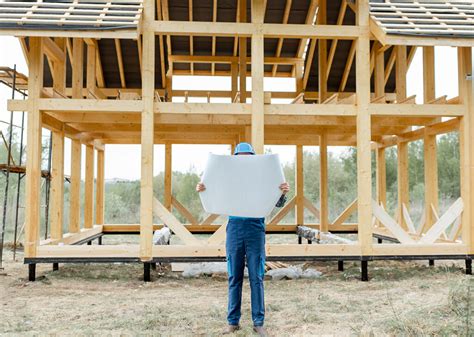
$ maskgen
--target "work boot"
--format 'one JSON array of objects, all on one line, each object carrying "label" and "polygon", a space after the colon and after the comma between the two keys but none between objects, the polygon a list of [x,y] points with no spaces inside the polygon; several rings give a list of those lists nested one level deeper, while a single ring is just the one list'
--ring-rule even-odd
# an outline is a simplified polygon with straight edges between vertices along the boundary
[{"label": "work boot", "polygon": [[227,334],[231,334],[235,332],[240,329],[240,326],[238,325],[231,325],[229,324],[224,330],[222,333],[223,335]]},{"label": "work boot", "polygon": [[268,337],[268,335],[265,328],[262,326],[254,326],[253,329],[260,337]]}]

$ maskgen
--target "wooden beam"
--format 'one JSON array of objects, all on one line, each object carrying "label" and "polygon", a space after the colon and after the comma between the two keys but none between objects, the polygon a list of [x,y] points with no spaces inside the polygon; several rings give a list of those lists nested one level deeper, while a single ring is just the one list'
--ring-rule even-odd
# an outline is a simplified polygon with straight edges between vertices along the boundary
[{"label": "wooden beam", "polygon": [[[285,24],[288,22],[289,14],[291,9],[292,1],[293,0],[286,0],[285,8],[284,10],[282,23]],[[284,39],[279,37],[275,54],[275,57],[280,57]],[[272,70],[272,75],[275,76],[277,71],[278,66],[277,65],[273,65]]]},{"label": "wooden beam", "polygon": [[97,171],[96,190],[95,213],[95,223],[100,225],[104,225],[105,189],[105,150],[97,150]]},{"label": "wooden beam", "polygon": [[176,198],[172,197],[171,200],[172,206],[182,215],[193,225],[198,225],[198,221],[197,220],[187,208],[179,202]]},{"label": "wooden beam", "polygon": [[383,206],[385,210],[387,206],[386,185],[386,165],[385,152],[385,148],[376,148],[376,165],[377,163],[376,177],[377,181],[376,182],[377,200],[378,204]]},{"label": "wooden beam", "polygon": [[41,132],[41,113],[38,107],[38,101],[41,92],[43,81],[43,43],[41,38],[33,37],[29,39],[29,46],[30,50],[29,55],[28,106],[28,119],[27,132],[28,146],[26,166],[26,178],[25,201],[26,206],[25,219],[25,232],[24,247],[25,257],[35,257],[37,254],[37,247],[39,243],[40,211],[40,206],[41,156],[42,151]]},{"label": "wooden beam", "polygon": [[[336,39],[332,41],[329,53],[327,62],[327,66],[326,79],[328,79],[333,62],[337,47],[338,43],[338,39]],[[341,3],[337,20],[336,24],[338,25],[342,25],[343,21],[344,20],[347,8],[347,1],[341,1]],[[319,17],[319,12],[318,15]]]},{"label": "wooden beam", "polygon": [[126,88],[126,84],[125,77],[123,61],[121,46],[120,40],[119,39],[115,39],[115,50],[116,50],[118,66],[120,79],[121,85],[122,88]]},{"label": "wooden beam", "polygon": [[328,190],[329,189],[328,182],[328,161],[327,138],[327,133],[320,134],[320,216],[321,232],[328,232],[329,221],[329,217]]},{"label": "wooden beam", "polygon": [[84,194],[85,198],[84,205],[84,228],[92,228],[94,223],[94,168],[94,147],[91,145],[86,145],[86,157]]},{"label": "wooden beam", "polygon": [[375,97],[381,97],[385,95],[385,83],[384,79],[385,73],[385,64],[383,46],[376,42],[374,47],[375,51],[375,62],[374,81],[374,85]]}]

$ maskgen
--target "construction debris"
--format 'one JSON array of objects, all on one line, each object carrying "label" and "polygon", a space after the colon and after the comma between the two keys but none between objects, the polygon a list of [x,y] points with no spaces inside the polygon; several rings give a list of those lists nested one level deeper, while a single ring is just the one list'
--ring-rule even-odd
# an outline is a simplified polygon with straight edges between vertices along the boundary
[{"label": "construction debris", "polygon": [[160,229],[155,231],[153,237],[153,244],[156,245],[169,245],[171,234],[171,232],[169,228],[165,226],[164,227]]},{"label": "construction debris", "polygon": [[302,265],[296,266],[291,266],[284,268],[273,269],[268,271],[265,275],[271,276],[272,280],[293,279],[304,278],[311,279],[321,277],[322,273],[314,269],[310,268],[303,270]]},{"label": "construction debris", "polygon": [[334,243],[343,244],[354,244],[355,242],[353,241],[328,232],[322,232],[316,229],[311,228],[306,226],[297,226],[297,232],[298,236],[303,238],[307,240],[313,241],[319,244],[336,244]]}]

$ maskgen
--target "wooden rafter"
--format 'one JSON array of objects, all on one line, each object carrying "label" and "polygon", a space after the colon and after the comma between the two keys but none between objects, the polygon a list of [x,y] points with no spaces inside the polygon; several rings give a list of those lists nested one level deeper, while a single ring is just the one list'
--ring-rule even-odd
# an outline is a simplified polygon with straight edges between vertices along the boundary
[{"label": "wooden rafter", "polygon": [[[327,66],[326,79],[330,77],[329,76],[336,51],[338,40],[334,39],[332,42],[328,57]],[[347,7],[347,1],[342,1],[341,4],[336,24],[338,25],[342,25],[346,13]]]},{"label": "wooden rafter", "polygon": [[[289,14],[291,9],[292,1],[293,0],[286,0],[286,2],[282,23],[285,24],[288,22]],[[283,38],[279,38],[276,50],[275,57],[280,57],[284,39]],[[277,64],[272,67],[272,75],[275,76],[278,68]]]},{"label": "wooden rafter", "polygon": [[126,84],[124,68],[123,61],[122,53],[121,44],[119,39],[115,39],[115,46],[117,57],[118,65],[120,80],[122,88],[126,88]]}]

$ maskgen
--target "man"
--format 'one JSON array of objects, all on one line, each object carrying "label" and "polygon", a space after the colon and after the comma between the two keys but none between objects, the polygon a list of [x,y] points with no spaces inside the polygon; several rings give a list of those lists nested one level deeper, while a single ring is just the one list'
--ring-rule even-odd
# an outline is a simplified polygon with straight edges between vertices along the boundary
[{"label": "man", "polygon": [[[241,307],[242,287],[244,274],[245,258],[247,263],[251,293],[251,300],[252,318],[254,325],[253,329],[261,336],[267,336],[266,332],[263,326],[265,310],[264,305],[264,293],[263,280],[265,269],[265,218],[254,218],[233,216],[229,216],[229,219],[226,230],[226,246],[228,278],[228,316],[227,314],[228,326],[224,333],[232,333],[240,329],[239,322],[241,315]],[[255,155],[254,150],[250,144],[244,142],[237,145],[233,155]],[[282,207],[286,201],[286,194],[289,190],[289,185],[285,182],[279,186],[282,194],[275,207]],[[198,183],[196,187],[197,192],[201,192],[205,190],[204,184]]]}]

